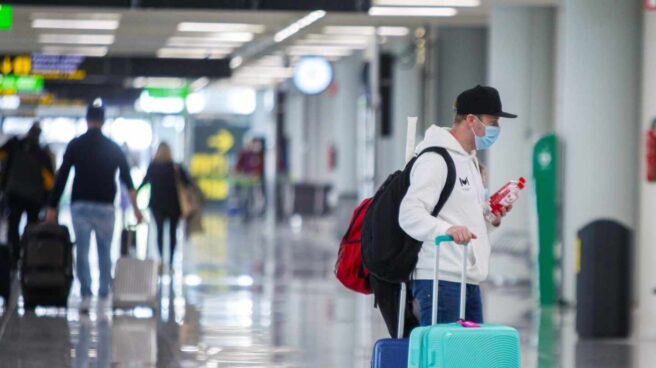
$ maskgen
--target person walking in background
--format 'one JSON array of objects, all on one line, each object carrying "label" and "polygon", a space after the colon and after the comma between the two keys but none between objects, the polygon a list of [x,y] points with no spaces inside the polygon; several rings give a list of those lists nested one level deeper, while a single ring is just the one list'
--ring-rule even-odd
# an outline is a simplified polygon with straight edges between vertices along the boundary
[{"label": "person walking in background", "polygon": [[92,294],[91,287],[91,276],[88,257],[91,232],[95,232],[100,273],[98,310],[103,310],[107,306],[110,289],[112,264],[110,254],[115,225],[115,212],[114,203],[117,191],[116,174],[118,169],[120,180],[128,187],[135,216],[138,222],[142,221],[143,217],[136,204],[136,195],[126,159],[120,147],[102,133],[101,129],[105,121],[105,108],[95,103],[87,108],[87,132],[71,141],[65,151],[62,164],[56,177],[54,189],[49,200],[49,207],[46,214],[46,222],[57,223],[57,208],[65,187],[71,168],[75,168],[71,202],[71,212],[76,241],[76,260],[77,276],[80,282],[82,299],[79,310],[83,313],[88,313]]},{"label": "person walking in background", "polygon": [[0,186],[5,198],[5,203],[8,209],[8,224],[7,239],[10,244],[11,260],[11,267],[15,270],[19,262],[21,253],[20,244],[20,224],[23,213],[27,214],[27,224],[38,222],[40,212],[46,203],[47,196],[53,186],[54,178],[54,169],[49,150],[45,147],[40,145],[41,128],[39,122],[35,122],[29,130],[25,137],[21,138],[15,137],[11,139],[0,148],[0,158],[4,163],[4,168]]},{"label": "person walking in background", "polygon": [[150,183],[151,187],[151,193],[149,205],[156,223],[157,233],[157,244],[162,263],[164,263],[163,243],[164,223],[168,220],[169,228],[169,266],[172,271],[173,258],[177,242],[177,228],[181,215],[181,206],[179,196],[180,186],[186,187],[190,185],[190,180],[186,171],[181,165],[174,162],[173,160],[170,146],[166,143],[160,143],[138,191],[142,189],[146,184]]},{"label": "person walking in background", "polygon": [[[233,173],[236,185],[234,189],[238,192],[239,205],[244,221],[248,223],[252,214],[263,215],[265,208],[264,171],[264,147],[262,139],[252,139],[239,151]],[[256,206],[259,201],[260,206]]]}]

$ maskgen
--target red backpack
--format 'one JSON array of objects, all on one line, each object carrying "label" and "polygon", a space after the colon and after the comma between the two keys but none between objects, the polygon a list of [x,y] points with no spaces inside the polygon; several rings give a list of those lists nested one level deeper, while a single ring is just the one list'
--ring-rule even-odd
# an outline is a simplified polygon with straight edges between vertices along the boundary
[{"label": "red backpack", "polygon": [[362,262],[361,249],[361,234],[364,218],[368,208],[372,202],[372,198],[367,198],[361,202],[359,206],[354,211],[347,230],[340,243],[337,261],[335,267],[335,274],[338,280],[346,287],[354,291],[365,294],[371,294],[372,290],[369,284],[369,273]]}]

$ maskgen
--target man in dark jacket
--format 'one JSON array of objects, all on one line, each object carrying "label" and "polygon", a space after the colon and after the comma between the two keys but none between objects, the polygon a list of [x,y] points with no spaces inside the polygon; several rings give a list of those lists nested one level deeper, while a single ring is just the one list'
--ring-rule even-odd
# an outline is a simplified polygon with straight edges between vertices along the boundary
[{"label": "man in dark jacket", "polygon": [[4,163],[3,173],[0,186],[5,196],[5,200],[8,210],[8,231],[7,238],[10,245],[12,268],[16,268],[21,255],[20,242],[20,223],[23,213],[27,214],[28,225],[38,221],[40,212],[45,204],[47,196],[53,185],[54,170],[52,161],[48,149],[39,144],[41,129],[39,123],[35,122],[24,138],[12,138],[0,148],[0,158]]},{"label": "man in dark jacket", "polygon": [[114,202],[117,190],[116,172],[119,171],[120,180],[128,187],[136,219],[141,222],[143,217],[136,203],[136,195],[126,159],[120,147],[101,132],[105,119],[104,107],[93,104],[87,108],[87,132],[69,143],[66,149],[62,164],[57,175],[54,188],[50,198],[46,221],[54,223],[57,219],[57,207],[65,187],[71,168],[75,168],[71,202],[71,212],[76,241],[76,262],[77,276],[80,282],[82,299],[80,310],[84,313],[88,313],[91,295],[91,277],[88,257],[91,231],[94,232],[98,250],[98,257],[100,273],[98,310],[103,310],[108,302],[107,298],[110,290],[111,274],[112,267],[110,253],[115,224],[115,213]]}]

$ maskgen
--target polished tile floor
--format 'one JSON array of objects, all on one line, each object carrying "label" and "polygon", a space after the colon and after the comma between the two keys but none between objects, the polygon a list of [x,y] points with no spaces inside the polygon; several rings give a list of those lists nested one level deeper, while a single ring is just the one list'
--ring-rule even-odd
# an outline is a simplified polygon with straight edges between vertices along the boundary
[{"label": "polished tile floor", "polygon": [[[205,234],[191,238],[176,254],[175,273],[166,272],[161,279],[160,306],[154,313],[146,308],[114,315],[108,310],[94,311],[88,316],[80,316],[74,308],[79,299],[76,284],[71,295],[71,308],[64,310],[38,308],[34,313],[23,311],[20,300],[5,308],[0,329],[0,368],[63,367],[314,367],[369,368],[372,344],[378,339],[386,336],[386,331],[371,298],[348,292],[335,280],[332,274],[339,236],[345,225],[343,215],[273,226],[261,220],[244,225],[240,220],[210,213],[205,220]],[[516,326],[522,335],[522,367],[656,367],[656,341],[578,341],[574,331],[574,317],[571,311],[535,309],[530,283],[493,272],[491,279],[497,282],[484,285],[485,320]],[[503,262],[531,265],[523,254],[495,255],[492,270],[503,268]],[[152,256],[153,252],[146,249],[147,228],[140,235],[140,255]]]}]

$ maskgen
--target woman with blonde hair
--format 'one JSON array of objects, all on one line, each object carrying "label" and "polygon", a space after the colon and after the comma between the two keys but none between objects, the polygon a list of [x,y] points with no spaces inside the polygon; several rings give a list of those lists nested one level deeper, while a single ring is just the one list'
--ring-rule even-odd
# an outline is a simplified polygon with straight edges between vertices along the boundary
[{"label": "woman with blonde hair", "polygon": [[158,147],[151,163],[148,168],[145,176],[138,190],[142,189],[149,182],[151,186],[151,192],[149,205],[156,223],[157,231],[157,243],[160,256],[164,262],[163,241],[164,222],[168,220],[170,239],[169,266],[172,268],[173,257],[177,242],[177,227],[181,216],[181,212],[178,194],[178,185],[188,186],[190,182],[189,176],[181,165],[174,162],[173,160],[170,146],[166,142],[161,142]]}]

